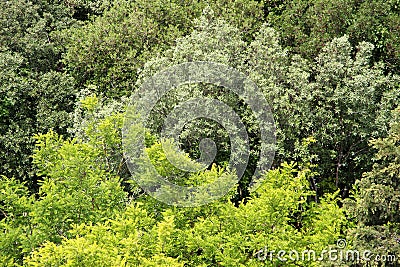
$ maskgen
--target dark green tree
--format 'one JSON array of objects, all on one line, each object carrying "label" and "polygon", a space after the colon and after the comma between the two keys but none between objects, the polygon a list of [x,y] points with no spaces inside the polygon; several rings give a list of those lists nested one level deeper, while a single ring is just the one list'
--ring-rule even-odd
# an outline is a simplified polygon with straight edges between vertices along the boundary
[{"label": "dark green tree", "polygon": [[[393,117],[390,126],[388,137],[375,139],[371,141],[371,145],[377,150],[375,157],[375,163],[372,170],[364,174],[362,179],[358,180],[355,184],[355,193],[352,200],[347,200],[347,209],[350,215],[357,223],[356,228],[349,231],[349,238],[353,240],[355,247],[361,251],[366,249],[370,250],[376,255],[399,255],[400,251],[400,216],[399,212],[400,196],[400,107],[392,111]],[[397,265],[400,261],[397,257]]]},{"label": "dark green tree", "polygon": [[333,1],[321,0],[298,0],[296,1],[265,1],[265,6],[275,6],[271,10],[266,8],[268,21],[278,30],[282,33],[282,43],[286,46],[308,58],[313,59],[324,46],[328,42],[334,38],[347,34],[352,45],[354,46],[363,41],[371,42],[375,47],[373,54],[373,61],[384,60],[386,70],[394,72],[399,71],[400,65],[400,30],[398,26],[400,23],[400,2],[396,0],[385,1],[381,0],[373,1],[347,0],[337,0]]},{"label": "dark green tree", "polygon": [[148,1],[144,0],[134,1],[118,0],[113,2],[112,6],[99,16],[91,17],[90,21],[79,27],[73,27],[59,34],[59,38],[66,41],[66,52],[63,57],[63,61],[80,86],[95,85],[97,94],[101,93],[107,96],[116,98],[122,95],[129,95],[134,88],[138,72],[143,66],[145,62],[175,43],[175,40],[191,32],[193,28],[193,22],[201,13],[206,6],[210,4],[216,15],[226,19],[239,28],[247,39],[251,39],[252,35],[263,22],[262,5],[256,1],[248,0],[227,0],[202,2],[190,0],[178,1],[174,0],[164,1]]},{"label": "dark green tree", "polygon": [[0,1],[0,8],[0,158],[0,173],[9,176],[14,176],[22,180],[29,180],[29,187],[36,183],[31,168],[31,156],[34,142],[31,136],[38,132],[46,132],[52,128],[61,133],[66,133],[66,127],[69,123],[68,113],[73,110],[75,89],[73,77],[61,72],[62,66],[59,62],[62,47],[57,45],[51,34],[53,31],[68,28],[74,23],[72,16],[74,11],[59,1]]}]

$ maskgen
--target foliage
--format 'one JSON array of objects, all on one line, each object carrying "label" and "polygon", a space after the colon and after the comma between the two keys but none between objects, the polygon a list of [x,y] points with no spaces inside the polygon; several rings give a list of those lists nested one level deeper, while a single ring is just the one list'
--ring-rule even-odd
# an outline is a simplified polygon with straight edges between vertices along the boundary
[{"label": "foliage", "polygon": [[398,213],[398,209],[400,196],[400,185],[399,181],[400,173],[400,109],[398,108],[393,111],[393,116],[389,133],[387,137],[375,139],[371,141],[371,145],[377,150],[375,157],[375,162],[372,171],[365,173],[362,179],[355,182],[355,193],[352,200],[347,200],[347,206],[350,216],[356,220],[358,227],[350,231],[349,235],[353,236],[355,248],[364,249],[370,249],[374,254],[387,255],[399,255],[400,249],[400,217]]},{"label": "foliage", "polygon": [[227,198],[206,206],[195,208],[180,208],[166,207],[158,220],[147,208],[151,208],[138,202],[128,205],[125,211],[114,219],[95,225],[76,225],[71,231],[72,238],[65,240],[59,245],[48,243],[27,258],[27,266],[77,266],[81,264],[88,266],[100,265],[109,266],[124,264],[128,265],[149,266],[156,264],[163,266],[208,266],[212,265],[231,266],[264,266],[273,262],[264,262],[257,259],[255,253],[266,246],[270,249],[305,249],[312,244],[318,248],[324,248],[333,243],[340,235],[340,231],[345,219],[337,204],[334,196],[328,197],[320,204],[307,204],[306,199],[312,192],[307,189],[306,172],[298,172],[289,165],[285,165],[279,170],[271,171],[266,177],[265,182],[247,204],[236,207]]},{"label": "foliage", "polygon": [[[100,16],[91,17],[91,20],[80,27],[73,27],[59,34],[59,38],[65,40],[67,50],[63,57],[63,61],[80,85],[96,85],[98,89],[97,93],[102,93],[110,97],[116,97],[129,94],[134,87],[137,72],[148,59],[172,45],[177,37],[181,37],[191,31],[193,26],[193,20],[199,16],[208,3],[189,0],[181,1],[131,1],[119,0],[113,2],[112,6]],[[210,6],[220,15],[226,18],[243,30],[243,34],[250,38],[263,19],[257,2],[246,0],[225,0],[223,1],[209,1]]]},{"label": "foliage", "polygon": [[69,27],[74,23],[68,7],[58,1],[26,1],[13,0],[9,1],[1,1],[0,6],[0,131],[0,173],[9,176],[14,176],[19,179],[27,181],[31,189],[36,183],[32,168],[30,156],[34,146],[33,135],[39,132],[45,132],[52,129],[65,134],[66,127],[69,123],[68,113],[72,111],[74,104],[74,81],[70,75],[59,72],[61,68],[59,64],[60,52],[62,48],[57,45],[51,36],[51,32]]},{"label": "foliage", "polygon": [[60,132],[66,132],[66,128],[70,125],[69,112],[73,111],[74,101],[73,97],[74,87],[74,80],[68,75],[52,71],[33,77],[25,72],[22,67],[26,60],[17,54],[9,52],[0,53],[0,61],[7,67],[0,69],[0,93],[1,97],[0,108],[0,117],[1,121],[0,126],[1,131],[0,140],[0,160],[1,162],[0,173],[10,176],[15,176],[22,180],[29,180],[29,187],[35,184],[33,173],[31,166],[31,160],[29,157],[32,153],[34,142],[32,136],[38,132],[45,132],[51,129]]},{"label": "foliage", "polygon": [[[347,36],[336,38],[322,49],[315,61],[309,61],[297,55],[292,56],[279,45],[279,34],[264,24],[249,46],[243,41],[238,29],[229,25],[215,17],[212,11],[207,12],[198,20],[196,29],[188,36],[178,39],[174,48],[170,49],[148,62],[140,73],[138,85],[158,71],[172,65],[189,61],[212,61],[230,65],[246,73],[263,91],[271,107],[277,128],[277,154],[275,158],[276,166],[285,161],[306,162],[310,156],[318,166],[317,170],[320,174],[318,181],[318,194],[339,187],[348,190],[355,178],[371,166],[372,151],[368,146],[369,139],[385,134],[388,121],[387,113],[396,105],[396,99],[400,99],[398,87],[399,77],[395,75],[385,75],[382,63],[370,65],[373,45],[365,42],[359,44],[355,56]],[[150,128],[154,133],[160,130],[165,116],[179,103],[183,102],[194,96],[211,97],[219,99],[230,106],[242,119],[249,134],[252,151],[250,165],[257,163],[257,157],[259,134],[256,120],[247,106],[229,90],[215,86],[200,84],[198,85],[184,85],[170,91],[154,109]],[[188,123],[180,136],[183,149],[196,158],[199,154],[196,146],[201,138],[208,137],[216,141],[219,151],[216,160],[219,164],[228,161],[230,147],[226,132],[215,123],[204,120]],[[305,160],[301,141],[312,136],[317,141],[309,144],[309,155]]]},{"label": "foliage", "polygon": [[71,8],[72,9],[74,18],[78,20],[85,21],[91,16],[94,15],[100,15],[112,5],[112,1],[108,0],[64,0],[65,5]]},{"label": "foliage", "polygon": [[[310,244],[318,244],[318,248],[323,248],[333,243],[339,236],[345,220],[342,210],[338,207],[336,196],[328,196],[322,199],[321,204],[306,202],[314,194],[308,187],[309,170],[298,171],[291,165],[284,165],[279,169],[269,172],[259,190],[252,195],[249,201],[236,207],[230,200],[234,193],[235,187],[222,199],[209,205],[192,208],[179,208],[168,206],[138,192],[134,193],[129,201],[121,186],[121,180],[115,174],[116,170],[109,167],[110,159],[106,151],[111,151],[120,141],[119,132],[122,113],[113,111],[102,118],[93,113],[101,102],[95,95],[81,99],[81,105],[88,114],[82,128],[84,132],[79,139],[65,140],[54,132],[36,136],[37,146],[33,159],[39,173],[43,178],[38,195],[31,195],[27,188],[14,179],[3,178],[0,183],[2,195],[0,209],[4,215],[0,223],[4,230],[0,239],[0,256],[5,265],[17,263],[29,266],[112,266],[124,264],[129,265],[160,266],[206,265],[219,263],[223,265],[238,264],[256,266],[265,265],[254,254],[266,246],[271,249],[286,248],[306,249]],[[176,170],[166,159],[159,142],[151,141],[147,149],[153,162],[166,177],[177,177],[189,185],[203,184],[215,180],[221,181],[224,175],[231,175],[222,168],[214,166],[208,170],[186,176]],[[177,153],[176,157],[191,164],[187,155]]]},{"label": "foliage", "polygon": [[282,33],[283,41],[284,45],[289,47],[294,51],[300,53],[306,57],[311,59],[317,56],[319,51],[329,42],[334,38],[347,34],[352,45],[356,45],[363,41],[371,42],[375,47],[373,55],[375,61],[384,60],[386,69],[393,72],[397,72],[399,68],[400,49],[399,45],[400,32],[398,27],[400,20],[399,12],[400,4],[399,0],[383,1],[379,0],[373,1],[345,0],[325,1],[327,0],[298,0],[300,1],[266,1],[265,5],[274,2],[277,10],[272,10],[267,13],[268,21],[277,29]]},{"label": "foliage", "polygon": [[[155,1],[141,0],[9,0],[0,2],[0,226],[0,266],[303,266],[332,265],[332,262],[290,261],[283,263],[267,253],[276,250],[297,251],[330,249],[344,232],[353,247],[359,251],[370,250],[376,255],[400,254],[399,178],[400,174],[400,76],[399,1],[321,0],[228,0],[206,1],[184,0]],[[155,107],[145,133],[145,143],[149,161],[142,159],[137,177],[131,177],[123,154],[121,131],[129,95],[149,77],[162,69],[184,62],[197,60],[215,62],[236,68],[255,82],[270,104],[277,128],[277,150],[272,170],[264,174],[264,179],[257,191],[249,194],[248,184],[258,161],[267,160],[259,157],[260,133],[255,116],[245,102],[227,88],[203,83],[184,85],[170,91]],[[250,160],[243,179],[222,198],[210,204],[191,208],[169,206],[152,198],[141,189],[132,178],[142,178],[152,182],[155,174],[146,164],[153,164],[157,172],[169,181],[189,188],[218,181],[218,185],[191,196],[197,201],[210,200],[220,188],[236,175],[227,167],[232,148],[227,131],[212,120],[200,119],[186,123],[179,140],[158,138],[165,118],[177,104],[198,96],[221,100],[240,116],[246,128],[250,143]],[[200,140],[205,137],[213,139],[219,151],[208,169],[191,159],[200,157]],[[344,199],[355,181],[354,189],[343,210],[339,194]],[[181,200],[181,195],[167,191],[172,199]]]},{"label": "foliage", "polygon": [[[335,173],[336,186],[347,187],[354,182],[354,178],[370,168],[371,164],[370,160],[373,152],[368,146],[368,140],[386,134],[385,127],[388,123],[388,119],[378,120],[397,105],[394,101],[399,98],[399,76],[393,75],[384,75],[384,66],[378,63],[371,67],[369,66],[373,48],[371,44],[363,42],[358,45],[356,55],[352,58],[352,49],[346,36],[343,37],[335,39],[324,47],[318,56],[315,74],[315,82],[311,83],[310,91],[306,94],[311,98],[308,119],[304,119],[310,127],[311,133],[319,142],[313,147],[318,155],[322,174],[327,177]],[[387,95],[391,95],[394,99],[388,100]]]},{"label": "foliage", "polygon": [[[33,159],[38,171],[44,178],[40,183],[40,189],[37,195],[30,195],[29,190],[14,180],[5,178],[1,181],[2,189],[2,208],[4,218],[1,222],[5,229],[2,233],[1,244],[2,257],[9,260],[21,261],[23,255],[28,254],[45,241],[59,242],[66,237],[70,237],[68,231],[73,224],[86,223],[95,223],[111,217],[124,207],[126,199],[126,194],[121,187],[119,178],[107,172],[105,166],[98,161],[102,152],[91,144],[78,142],[74,140],[65,141],[52,131],[44,135],[37,136],[37,149]],[[12,249],[12,253],[5,253]]]}]

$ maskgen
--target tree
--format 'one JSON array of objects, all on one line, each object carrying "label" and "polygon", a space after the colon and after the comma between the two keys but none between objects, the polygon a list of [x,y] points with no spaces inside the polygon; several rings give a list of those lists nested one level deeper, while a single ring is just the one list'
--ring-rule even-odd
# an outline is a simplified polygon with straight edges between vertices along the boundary
[{"label": "tree", "polygon": [[101,16],[93,16],[91,20],[80,27],[73,27],[59,34],[59,38],[65,41],[66,52],[63,57],[63,61],[80,86],[93,85],[97,87],[96,94],[102,93],[109,97],[117,98],[123,95],[128,95],[134,88],[138,70],[142,68],[145,62],[162,51],[174,44],[175,40],[191,32],[194,19],[201,15],[202,10],[209,4],[215,11],[218,16],[222,16],[243,30],[243,35],[250,39],[263,20],[260,4],[254,1],[246,0],[238,0],[201,2],[189,0],[181,1],[131,1],[119,0],[113,2],[110,8],[104,11]]},{"label": "tree", "polygon": [[279,262],[275,257],[271,260],[256,255],[262,250],[277,250],[281,249],[302,251],[312,245],[317,250],[327,248],[336,241],[345,222],[344,214],[337,205],[335,196],[328,196],[322,200],[321,204],[307,204],[306,199],[314,193],[308,189],[307,171],[296,171],[291,165],[285,165],[278,170],[270,171],[263,184],[247,203],[235,208],[228,197],[209,205],[193,208],[183,208],[165,207],[159,218],[152,211],[154,207],[138,200],[127,206],[126,210],[116,217],[98,225],[77,225],[70,231],[72,238],[66,239],[59,245],[49,241],[25,260],[29,266],[92,266],[100,264],[106,266],[122,264],[144,266],[172,266],[197,265],[206,266],[211,265],[234,266],[273,266]]},{"label": "tree", "polygon": [[400,198],[400,184],[399,180],[400,174],[400,108],[393,110],[393,115],[388,136],[383,138],[373,139],[370,143],[376,151],[373,169],[369,172],[364,173],[362,179],[356,181],[354,188],[355,192],[351,199],[347,199],[347,209],[351,218],[355,220],[357,224],[355,228],[350,230],[348,234],[353,240],[355,248],[361,250],[366,249],[370,250],[376,255],[398,255],[400,251],[400,217],[398,213]]},{"label": "tree", "polygon": [[[33,160],[41,180],[38,194],[33,194],[23,185],[15,180],[2,177],[0,184],[1,195],[0,202],[0,209],[3,215],[0,223],[2,227],[0,247],[1,252],[0,257],[5,262],[21,264],[24,256],[28,255],[39,246],[48,241],[59,243],[64,238],[71,237],[69,231],[75,224],[100,222],[112,217],[123,209],[127,200],[127,195],[124,191],[119,177],[111,172],[108,163],[107,147],[112,147],[114,129],[110,127],[104,127],[102,134],[104,142],[99,143],[99,135],[91,135],[90,142],[83,142],[75,139],[65,140],[57,134],[51,131],[49,133],[36,136],[37,143]],[[104,123],[110,122],[111,118]],[[118,121],[118,117],[113,119]],[[101,127],[101,123],[97,125]]]},{"label": "tree", "polygon": [[64,4],[56,1],[1,1],[0,6],[0,104],[0,173],[10,177],[14,176],[22,181],[28,181],[28,185],[32,190],[36,184],[36,179],[33,175],[30,156],[34,146],[33,135],[40,131],[46,132],[52,128],[60,133],[66,133],[66,128],[69,124],[68,113],[72,111],[74,104],[75,84],[71,76],[60,72],[61,65],[59,65],[60,53],[60,47],[56,45],[51,33],[56,30],[64,29],[71,26],[74,22],[71,16],[70,11]]},{"label": "tree", "polygon": [[310,127],[310,134],[318,140],[311,148],[314,153],[319,154],[320,170],[323,177],[330,177],[334,174],[336,187],[347,188],[354,183],[354,178],[370,169],[373,150],[368,147],[368,140],[385,135],[388,121],[384,114],[395,107],[396,101],[399,97],[398,84],[399,77],[391,74],[385,75],[383,63],[378,63],[370,66],[373,49],[373,45],[364,42],[360,43],[356,49],[356,56],[352,58],[352,48],[347,36],[336,38],[325,46],[316,59],[315,74],[315,82],[310,83],[309,92],[310,99],[308,116],[304,113],[304,119]]},{"label": "tree", "polygon": [[[400,47],[398,46],[400,33],[397,26],[400,20],[399,11],[399,4],[398,0],[386,1],[369,1],[347,0],[330,1],[320,0],[301,0],[299,1],[281,2],[277,11],[273,10],[267,13],[268,21],[278,30],[282,33],[282,39],[284,46],[288,46],[295,52],[300,53],[308,59],[313,59],[324,46],[335,38],[347,34],[352,45],[355,46],[359,43],[365,41],[373,44],[375,48],[373,52],[373,62],[384,61],[386,70],[395,73],[399,71],[399,57]],[[266,6],[272,1],[266,1]]]},{"label": "tree", "polygon": [[16,53],[5,52],[0,54],[0,59],[5,67],[0,70],[1,74],[1,83],[0,87],[1,97],[1,112],[0,117],[1,121],[0,126],[1,131],[0,140],[0,159],[1,163],[0,173],[10,176],[14,176],[20,179],[28,182],[28,185],[31,189],[36,183],[33,173],[30,156],[32,153],[34,142],[32,136],[38,132],[45,132],[51,129],[61,133],[66,133],[66,129],[70,124],[69,113],[73,110],[74,104],[74,82],[71,76],[61,73],[52,71],[39,75],[31,73],[27,70],[23,71],[23,65],[26,60]]},{"label": "tree", "polygon": [[[319,193],[335,191],[338,187],[348,190],[355,178],[354,174],[365,172],[371,167],[371,159],[373,152],[368,146],[368,139],[383,136],[387,130],[388,113],[400,98],[398,87],[399,76],[390,74],[385,75],[383,63],[371,64],[373,45],[363,42],[354,49],[346,36],[334,39],[322,49],[315,61],[309,61],[298,55],[292,55],[280,45],[278,33],[264,24],[251,43],[247,45],[240,35],[239,30],[216,18],[211,10],[206,10],[203,16],[198,20],[196,29],[188,36],[178,39],[175,47],[167,50],[162,54],[146,63],[138,78],[138,85],[158,71],[170,66],[188,61],[211,61],[228,65],[242,71],[259,86],[269,104],[274,115],[277,139],[277,149],[274,166],[278,166],[285,161],[306,162],[311,158],[317,166],[318,175],[314,187]],[[178,103],[186,102],[192,96],[215,98],[228,104],[242,119],[248,132],[252,154],[247,175],[251,175],[257,161],[259,138],[258,123],[246,104],[226,88],[209,85],[199,84],[189,86],[185,85],[171,90],[155,108],[149,125],[154,134],[159,132],[162,127],[164,116],[168,115]],[[199,156],[198,143],[203,137],[213,138],[220,147],[215,161],[221,165],[228,160],[230,154],[229,138],[221,127],[206,120],[197,120],[186,125],[180,136],[182,148],[194,158]],[[303,141],[311,137],[317,141],[309,145],[307,154],[303,150]],[[246,192],[246,177],[242,182],[242,191]]]}]

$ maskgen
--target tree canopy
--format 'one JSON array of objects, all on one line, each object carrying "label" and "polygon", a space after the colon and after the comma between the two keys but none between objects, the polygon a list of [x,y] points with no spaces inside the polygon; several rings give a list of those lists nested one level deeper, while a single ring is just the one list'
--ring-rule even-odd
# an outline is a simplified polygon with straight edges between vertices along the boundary
[{"label": "tree canopy", "polygon": [[[0,266],[367,266],[397,266],[400,262],[400,183],[400,60],[399,1],[321,0],[226,0],[204,1],[182,0],[155,1],[137,0],[7,0],[0,3]],[[268,103],[259,110],[270,112],[271,144],[263,144],[264,131],[257,115],[246,97],[221,84],[190,80],[172,88],[165,94],[147,95],[142,91],[153,77],[161,77],[157,84],[168,85],[180,71],[171,74],[168,70],[183,63],[216,63],[240,74],[235,81],[261,103]],[[132,117],[139,118],[143,115],[134,109],[144,95],[146,101],[157,100],[148,112],[146,124],[126,125]],[[331,251],[345,253],[371,252],[371,259],[331,259]],[[171,125],[179,130],[179,138],[164,137],[165,125],[172,117],[189,120]],[[246,140],[232,139],[241,129],[226,127],[232,112],[245,129]],[[184,109],[193,111],[214,110],[219,118],[200,116],[192,119]],[[232,186],[231,181],[236,179],[238,170],[230,166],[232,160],[245,166],[242,178]],[[251,182],[259,165],[269,163],[271,167],[261,173],[255,185]],[[126,143],[125,137],[143,134],[143,143]],[[179,188],[201,188],[188,194],[171,190],[171,184]],[[136,146],[142,145],[144,156],[127,153]],[[260,152],[267,146],[274,154],[273,161]],[[214,108],[211,100],[215,100],[231,113]],[[224,81],[226,73],[205,73]],[[166,194],[172,203],[160,201],[157,195]],[[247,91],[251,86],[241,75],[255,84],[254,91]],[[227,188],[227,192],[215,200],[215,195]],[[322,259],[309,259],[312,251]],[[155,75],[164,72],[171,75],[167,78]],[[205,166],[202,159],[213,156]],[[249,157],[239,157],[245,149]],[[160,175],[162,183],[153,182]]]}]

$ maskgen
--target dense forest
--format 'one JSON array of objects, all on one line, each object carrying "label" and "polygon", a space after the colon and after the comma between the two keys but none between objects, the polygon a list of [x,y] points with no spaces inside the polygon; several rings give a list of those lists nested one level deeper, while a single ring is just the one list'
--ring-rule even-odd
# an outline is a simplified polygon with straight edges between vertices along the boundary
[{"label": "dense forest", "polygon": [[[206,0],[1,0],[0,9],[0,266],[342,266],[400,266],[400,0]],[[175,132],[171,135],[165,134],[165,128]]]}]

